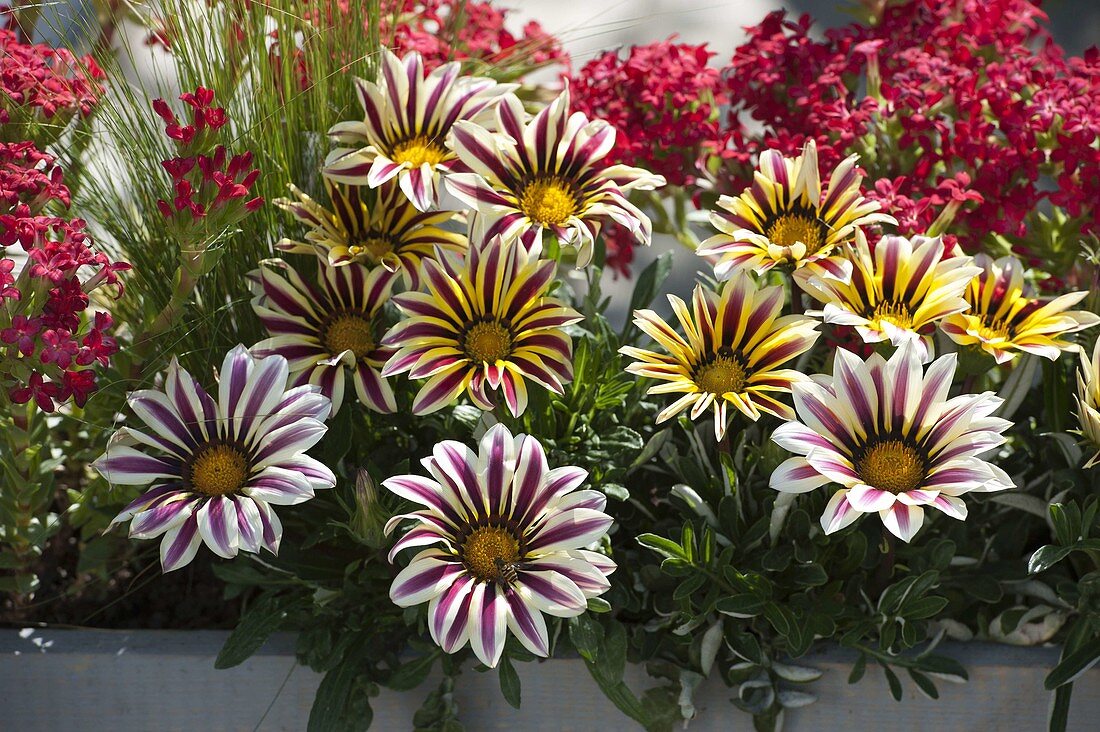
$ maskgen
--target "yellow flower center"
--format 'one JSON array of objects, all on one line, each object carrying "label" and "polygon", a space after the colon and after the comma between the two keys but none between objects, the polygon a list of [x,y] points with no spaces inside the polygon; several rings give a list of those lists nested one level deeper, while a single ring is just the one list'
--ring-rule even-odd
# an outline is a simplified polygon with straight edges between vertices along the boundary
[{"label": "yellow flower center", "polygon": [[244,484],[249,474],[249,463],[245,455],[235,447],[223,444],[213,444],[201,448],[195,455],[187,471],[186,478],[192,489],[209,496],[219,496],[237,492]]},{"label": "yellow flower center", "polygon": [[747,372],[745,368],[736,357],[726,356],[718,356],[715,360],[701,367],[695,374],[695,382],[702,391],[717,395],[721,395],[731,392],[741,392],[745,385]]},{"label": "yellow flower center", "polygon": [[525,186],[519,196],[519,209],[531,220],[545,226],[562,225],[578,211],[578,202],[571,185],[557,177],[547,177],[533,180]]},{"label": "yellow flower center", "polygon": [[379,261],[385,255],[393,252],[395,248],[391,237],[384,235],[379,235],[367,233],[348,247],[352,256],[358,256],[364,254],[373,262]]},{"label": "yellow flower center", "polygon": [[390,157],[397,163],[402,164],[407,163],[416,169],[426,163],[432,166],[437,165],[447,159],[448,152],[432,139],[423,136],[419,136],[398,143],[393,147]]},{"label": "yellow flower center", "polygon": [[801,213],[787,213],[780,216],[768,226],[765,233],[770,241],[778,246],[789,247],[800,241],[806,248],[806,254],[811,255],[820,250],[825,243],[825,229],[817,219],[809,215]]},{"label": "yellow flower center", "polygon": [[999,320],[987,319],[981,319],[978,331],[978,336],[981,340],[994,342],[1011,340],[1011,336],[1007,324]]},{"label": "yellow flower center", "polygon": [[351,351],[357,359],[364,357],[375,349],[372,326],[371,322],[363,313],[355,312],[345,312],[334,315],[322,328],[321,340],[330,354],[337,354],[347,351]]},{"label": "yellow flower center", "polygon": [[484,321],[473,324],[467,332],[463,341],[463,348],[467,356],[473,361],[483,363],[494,363],[508,357],[512,350],[512,337],[510,331],[503,325],[496,321]]},{"label": "yellow flower center", "polygon": [[875,309],[870,318],[873,321],[883,321],[888,322],[901,329],[913,329],[913,323],[912,315],[906,305],[902,303],[888,302],[882,302]]},{"label": "yellow flower center", "polygon": [[887,491],[895,495],[919,488],[925,477],[926,463],[921,453],[913,446],[896,439],[890,439],[873,444],[856,463],[857,473],[865,483],[877,489]]},{"label": "yellow flower center", "polygon": [[502,579],[502,574],[507,571],[507,566],[515,562],[520,556],[520,545],[518,539],[505,528],[489,526],[475,529],[461,545],[460,553],[463,562],[472,575],[481,581],[488,581]]}]

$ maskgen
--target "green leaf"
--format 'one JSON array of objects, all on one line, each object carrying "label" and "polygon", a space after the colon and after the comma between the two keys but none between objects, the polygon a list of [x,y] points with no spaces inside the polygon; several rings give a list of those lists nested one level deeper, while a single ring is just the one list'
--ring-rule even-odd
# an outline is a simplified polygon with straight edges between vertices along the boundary
[{"label": "green leaf", "polygon": [[899,613],[901,616],[911,620],[923,619],[932,617],[938,614],[948,603],[947,598],[939,596],[927,596],[906,602],[902,607]]},{"label": "green leaf", "polygon": [[371,721],[371,714],[365,719],[359,719],[357,714],[353,714],[351,701],[360,670],[361,644],[354,651],[346,654],[341,663],[326,673],[317,690],[311,710],[307,726],[307,732],[332,732],[336,730],[366,730]]},{"label": "green leaf", "polygon": [[964,667],[956,660],[946,656],[932,654],[920,657],[920,669],[924,672],[953,683],[962,683],[968,681],[968,674]]},{"label": "green leaf", "polygon": [[820,564],[814,563],[809,563],[795,566],[790,570],[789,575],[791,579],[795,584],[806,587],[813,587],[823,585],[829,580],[828,576],[825,570]]},{"label": "green leaf", "polygon": [[515,709],[520,709],[521,705],[521,683],[518,674],[507,656],[503,656],[498,670],[499,681],[502,694],[507,702]]},{"label": "green leaf", "polygon": [[270,636],[281,627],[290,608],[300,603],[302,598],[296,595],[274,595],[268,594],[261,597],[247,609],[219,653],[214,665],[216,669],[225,669],[238,665],[246,660],[262,646]]},{"label": "green leaf", "polygon": [[742,618],[754,617],[763,611],[765,603],[763,599],[751,594],[745,594],[723,598],[716,603],[715,609],[719,612],[733,617]]},{"label": "green leaf", "polygon": [[902,686],[900,680],[889,666],[883,665],[882,667],[889,686],[890,692],[895,701],[901,701],[903,694]]},{"label": "green leaf", "polygon": [[783,680],[793,683],[807,683],[815,681],[821,677],[823,672],[815,668],[779,663],[772,663],[772,671]]},{"label": "green leaf", "polygon": [[1045,571],[1056,564],[1070,554],[1074,549],[1073,545],[1067,546],[1047,545],[1040,548],[1033,553],[1028,563],[1028,572],[1033,574]]},{"label": "green leaf", "polygon": [[908,673],[911,678],[921,691],[934,700],[939,698],[939,692],[931,678],[920,672],[909,668]]},{"label": "green leaf", "polygon": [[854,684],[859,682],[865,674],[867,662],[867,655],[861,652],[854,664],[848,678],[848,684]]},{"label": "green leaf", "polygon": [[439,652],[431,652],[403,664],[389,676],[384,683],[389,688],[399,691],[406,691],[416,688],[426,679],[438,657]]},{"label": "green leaf", "polygon": [[586,613],[568,620],[568,626],[570,638],[575,648],[582,657],[591,662],[595,662],[598,657],[600,643],[603,638],[603,627],[592,617]]},{"label": "green leaf", "polygon": [[1052,690],[1064,685],[1071,683],[1083,674],[1100,660],[1100,636],[1095,636],[1067,656],[1064,657],[1045,679],[1044,683],[1045,689]]},{"label": "green leaf", "polygon": [[1073,686],[1072,684],[1066,684],[1057,688],[1054,693],[1054,698],[1050,709],[1050,713],[1048,721],[1048,728],[1049,732],[1066,732],[1068,724],[1068,719]]},{"label": "green leaf", "polygon": [[674,541],[651,533],[643,533],[637,537],[638,543],[668,558],[687,560],[688,556],[681,546]]},{"label": "green leaf", "polygon": [[610,603],[602,598],[598,597],[594,597],[587,600],[587,607],[589,611],[597,613],[606,613],[611,611],[612,607]]},{"label": "green leaf", "polygon": [[672,252],[663,252],[659,257],[639,273],[634,290],[631,297],[629,312],[632,317],[634,310],[648,307],[657,295],[672,269]]}]

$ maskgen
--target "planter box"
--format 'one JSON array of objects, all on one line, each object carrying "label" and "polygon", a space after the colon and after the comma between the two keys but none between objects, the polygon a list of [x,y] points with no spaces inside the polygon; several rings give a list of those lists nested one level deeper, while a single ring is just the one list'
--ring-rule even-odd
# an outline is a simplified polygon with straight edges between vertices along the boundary
[{"label": "planter box", "polygon": [[[212,663],[228,633],[215,631],[82,631],[46,629],[31,631],[0,630],[0,729],[39,732],[155,730],[304,730],[320,676],[294,663],[292,636],[277,636],[245,664],[228,671],[214,671]],[[1042,679],[1057,659],[1058,649],[1027,649],[976,643],[948,645],[942,651],[964,662],[972,678],[968,685],[939,684],[941,699],[927,700],[907,680],[905,700],[893,702],[880,672],[872,665],[863,681],[854,686],[845,683],[852,657],[838,651],[820,653],[799,662],[827,672],[810,688],[820,694],[818,703],[788,713],[784,730],[872,729],[949,731],[1042,730],[1051,696],[1042,689]],[[556,660],[517,666],[523,681],[523,710],[513,710],[501,697],[495,674],[464,673],[456,687],[462,720],[469,730],[628,730],[637,728],[601,695],[580,660]],[[692,730],[752,730],[751,719],[729,704],[730,690],[713,680],[698,691]],[[431,686],[431,679],[420,689],[405,695],[386,691],[373,701],[375,730],[410,730],[412,715]],[[1100,669],[1079,678],[1074,691],[1070,729],[1093,730],[1100,715]],[[627,670],[627,682],[639,689],[648,684],[642,668]]]}]

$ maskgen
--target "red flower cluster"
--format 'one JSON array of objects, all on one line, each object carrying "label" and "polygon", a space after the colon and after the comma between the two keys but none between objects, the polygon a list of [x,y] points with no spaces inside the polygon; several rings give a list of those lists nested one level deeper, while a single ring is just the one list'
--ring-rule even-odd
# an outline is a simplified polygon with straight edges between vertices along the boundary
[{"label": "red flower cluster", "polygon": [[583,111],[591,118],[605,119],[617,129],[616,144],[611,156],[618,162],[647,168],[661,174],[673,185],[689,185],[694,181],[702,148],[719,138],[718,110],[723,101],[719,90],[720,72],[706,64],[713,53],[703,45],[676,44],[670,40],[631,48],[624,60],[614,51],[605,53],[592,60],[569,80],[574,108]]},{"label": "red flower cluster", "polygon": [[494,7],[490,2],[472,2],[465,0],[383,0],[383,18],[397,17],[397,22],[391,27],[384,22],[381,35],[384,43],[400,56],[409,51],[419,51],[430,69],[453,60],[481,62],[489,66],[532,67],[550,63],[569,64],[558,40],[544,31],[536,21],[527,23],[518,37],[506,29],[507,11]]},{"label": "red flower cluster", "polygon": [[214,91],[200,87],[193,93],[184,93],[179,98],[187,107],[191,118],[184,124],[162,98],[153,101],[153,108],[166,124],[166,133],[175,143],[180,154],[161,163],[172,179],[174,194],[171,201],[158,200],[158,207],[162,215],[182,230],[190,229],[196,222],[202,222],[207,230],[222,230],[237,223],[264,203],[263,197],[251,197],[252,189],[259,175],[259,170],[252,168],[252,153],[248,151],[231,156],[223,145],[216,145],[210,155],[204,154],[217,142],[217,132],[229,122],[224,108],[213,106]]},{"label": "red flower cluster", "polygon": [[81,407],[95,388],[94,364],[106,365],[117,349],[116,341],[108,335],[113,322],[106,312],[96,311],[88,319],[89,293],[101,286],[114,286],[116,297],[123,293],[118,273],[131,268],[128,263],[111,261],[105,253],[95,251],[82,219],[69,220],[41,213],[48,204],[68,205],[70,196],[52,156],[39,151],[31,142],[0,144],[0,248],[19,244],[27,255],[17,276],[15,259],[0,258],[0,301],[7,305],[0,309],[0,384],[14,403],[25,403],[33,399],[42,411],[51,411],[70,398]]},{"label": "red flower cluster", "polygon": [[104,89],[99,82],[105,76],[90,56],[78,58],[65,49],[55,49],[45,45],[21,43],[13,30],[0,28],[0,140],[15,141],[12,135],[26,135],[25,124],[49,120],[55,127],[62,126],[75,114],[88,115]]},{"label": "red flower cluster", "polygon": [[[921,233],[952,203],[959,209],[951,229],[969,252],[979,248],[989,232],[1020,239],[1027,234],[1044,199],[1066,210],[1084,231],[1099,232],[1100,166],[1095,146],[1100,130],[1100,57],[1096,52],[1067,61],[1040,24],[1046,16],[1028,0],[914,0],[887,8],[879,23],[827,31],[822,41],[811,36],[808,16],[792,21],[779,11],[749,30],[749,40],[737,50],[724,75],[730,101],[727,132],[741,149],[755,152],[770,146],[795,155],[807,138],[815,138],[823,166],[830,166],[851,152],[860,152],[871,177],[880,181],[870,195],[880,199],[899,220],[903,233]],[[751,174],[742,166],[718,185],[737,193]],[[745,115],[762,125],[762,132],[751,134],[740,123]],[[1044,177],[1052,176],[1057,188],[1050,191]]]}]

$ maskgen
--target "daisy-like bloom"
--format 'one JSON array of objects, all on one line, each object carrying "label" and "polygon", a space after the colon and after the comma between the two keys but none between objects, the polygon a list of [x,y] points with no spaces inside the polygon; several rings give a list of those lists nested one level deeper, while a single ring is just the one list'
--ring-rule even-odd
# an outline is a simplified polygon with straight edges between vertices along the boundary
[{"label": "daisy-like bloom", "polygon": [[725,433],[730,405],[755,422],[764,411],[784,419],[794,419],[794,411],[778,398],[790,392],[792,384],[807,377],[794,370],[779,367],[808,350],[818,338],[817,322],[800,314],[779,317],[785,300],[782,286],[758,288],[749,275],[739,272],[726,284],[720,296],[697,285],[690,312],[684,301],[673,295],[667,296],[686,336],[681,336],[652,310],[635,310],[635,325],[662,346],[666,354],[625,345],[619,352],[638,360],[627,366],[627,372],[663,382],[650,387],[648,394],[672,393],[681,395],[657,416],[658,424],[691,407],[690,417],[695,420],[713,405],[715,437],[720,441]]},{"label": "daisy-like bloom", "polygon": [[715,276],[722,280],[741,270],[762,274],[777,266],[793,270],[812,262],[819,262],[826,276],[846,282],[852,266],[843,259],[827,259],[838,245],[852,238],[859,227],[875,223],[897,223],[893,217],[879,211],[879,204],[864,197],[861,191],[862,176],[856,169],[857,154],[841,162],[831,174],[828,187],[822,192],[816,146],[811,140],[806,142],[801,155],[788,159],[775,150],[763,151],[752,185],[738,197],[721,196],[717,204],[724,212],[711,212],[711,224],[721,232],[704,241],[697,250],[697,255],[717,257]]},{"label": "daisy-like bloom", "polygon": [[338,123],[328,132],[341,147],[330,153],[325,173],[337,181],[375,188],[396,177],[400,189],[418,210],[427,211],[437,203],[439,177],[446,172],[454,169],[458,159],[446,146],[445,141],[453,125],[460,120],[476,120],[490,111],[504,95],[517,88],[517,84],[499,84],[488,78],[460,76],[460,63],[444,64],[426,75],[421,54],[413,52],[400,59],[387,49],[382,49],[378,83],[357,79],[358,93],[365,112],[364,120]]},{"label": "daisy-like bloom", "polygon": [[287,388],[288,366],[282,357],[255,358],[241,345],[229,352],[223,362],[217,399],[206,393],[197,381],[173,359],[165,377],[164,390],[140,390],[129,395],[129,407],[147,425],[147,431],[123,427],[110,439],[106,453],[92,464],[111,484],[153,486],[123,510],[111,525],[131,520],[129,536],[146,539],[162,536],[160,555],[164,572],[187,565],[203,542],[220,557],[232,558],[240,551],[258,553],[261,547],[277,554],[283,528],[272,506],[297,504],[313,498],[315,490],[334,487],[336,478],[327,467],[304,453],[324,436],[331,403],[314,385]]},{"label": "daisy-like bloom", "polygon": [[610,587],[606,576],[615,570],[616,564],[604,555],[583,548],[603,538],[613,520],[604,512],[605,496],[594,490],[578,490],[588,473],[577,466],[549,469],[543,448],[535,438],[521,434],[514,437],[499,423],[483,435],[477,453],[455,440],[440,442],[422,463],[431,478],[405,474],[382,482],[388,490],[425,508],[395,517],[387,523],[386,533],[407,520],[415,521],[391,549],[390,560],[405,549],[425,546],[397,576],[390,587],[390,599],[403,608],[428,602],[428,626],[433,640],[447,653],[455,653],[469,642],[476,657],[489,668],[497,665],[509,630],[531,653],[545,657],[550,650],[544,614],[569,618],[584,613],[589,598],[597,597]]},{"label": "daisy-like bloom", "polygon": [[1081,367],[1077,374],[1078,388],[1075,398],[1078,407],[1077,412],[1081,434],[1096,451],[1085,464],[1085,469],[1100,464],[1100,339],[1094,347],[1091,361],[1083,348],[1081,352]]},{"label": "daisy-like bloom", "polygon": [[966,519],[967,508],[960,496],[970,492],[992,492],[1014,487],[1004,470],[978,457],[1005,442],[1002,434],[1012,423],[992,415],[1002,401],[991,392],[948,397],[956,366],[956,353],[942,356],[923,369],[916,345],[907,343],[886,360],[874,353],[866,362],[843,348],[836,351],[832,376],[793,385],[796,420],[781,425],[771,436],[776,443],[797,455],[782,463],[771,475],[770,486],[781,492],[803,493],[829,483],[839,484],[820,520],[826,534],[845,528],[864,513],[877,512],[886,528],[907,543],[922,525],[925,506],[931,506],[958,520]]},{"label": "daisy-like bloom", "polygon": [[449,143],[460,159],[473,173],[453,173],[446,180],[449,191],[477,211],[474,224],[478,236],[520,238],[529,248],[541,240],[544,229],[552,231],[562,243],[577,248],[577,267],[585,267],[592,259],[594,240],[603,221],[611,220],[630,230],[640,243],[649,245],[652,231],[651,220],[626,198],[630,190],[650,190],[665,184],[664,178],[639,168],[606,164],[605,159],[614,146],[616,130],[604,120],[589,120],[582,111],[571,113],[568,88],[528,122],[521,101],[511,94],[496,108],[496,133],[469,121],[455,124]]},{"label": "daisy-like bloom", "polygon": [[546,296],[555,274],[556,264],[528,252],[521,244],[495,238],[469,249],[464,262],[450,252],[438,251],[436,259],[423,259],[422,275],[429,292],[409,292],[394,296],[393,301],[406,317],[387,332],[381,343],[397,350],[382,371],[383,378],[406,372],[414,379],[428,379],[414,399],[413,410],[417,415],[433,412],[453,402],[465,390],[475,405],[487,411],[495,406],[487,390],[500,390],[510,412],[517,417],[525,410],[528,399],[526,378],[560,395],[564,384],[572,379],[572,341],[562,328],[582,320],[582,316],[559,300]]},{"label": "daisy-like bloom", "polygon": [[977,254],[975,262],[983,271],[971,281],[965,293],[971,309],[947,317],[939,324],[943,331],[958,344],[966,346],[976,345],[1002,363],[1012,360],[1018,352],[1025,352],[1055,360],[1063,350],[1076,349],[1075,345],[1059,337],[1100,324],[1100,316],[1090,312],[1067,310],[1087,296],[1085,291],[1069,293],[1047,301],[1033,296],[1025,289],[1023,265],[1018,259],[1008,256],[995,260],[984,254]]},{"label": "daisy-like bloom", "polygon": [[446,230],[440,226],[455,219],[456,213],[445,211],[420,212],[416,210],[396,185],[386,184],[377,189],[336,184],[325,177],[324,181],[332,209],[326,208],[291,184],[290,188],[296,199],[277,198],[274,203],[289,212],[298,220],[312,227],[301,242],[284,238],[276,245],[281,251],[314,255],[334,266],[357,263],[370,267],[380,266],[391,272],[400,272],[410,289],[419,289],[419,265],[422,258],[432,256],[435,246],[461,253],[467,247],[465,234]]},{"label": "daisy-like bloom", "polygon": [[853,326],[866,343],[889,341],[896,347],[908,342],[916,343],[923,362],[931,360],[933,353],[933,330],[935,322],[971,307],[963,296],[970,280],[981,272],[969,256],[947,257],[941,238],[888,236],[881,237],[872,252],[865,238],[858,233],[853,246],[847,246],[847,259],[852,265],[849,279],[845,282],[830,276],[836,267],[816,261],[795,271],[794,278],[801,288],[824,305],[823,310],[807,312],[831,324]]},{"label": "daisy-like bloom", "polygon": [[289,364],[291,382],[295,385],[314,384],[332,401],[332,414],[337,413],[344,400],[346,379],[351,378],[358,400],[370,409],[382,413],[396,412],[395,393],[379,372],[394,350],[378,344],[383,330],[381,309],[388,299],[396,276],[383,268],[368,270],[358,265],[339,267],[320,266],[316,286],[306,280],[280,260],[268,260],[264,266],[250,273],[253,289],[252,307],[271,337],[255,344],[251,350],[257,356],[277,355],[285,358]]}]

